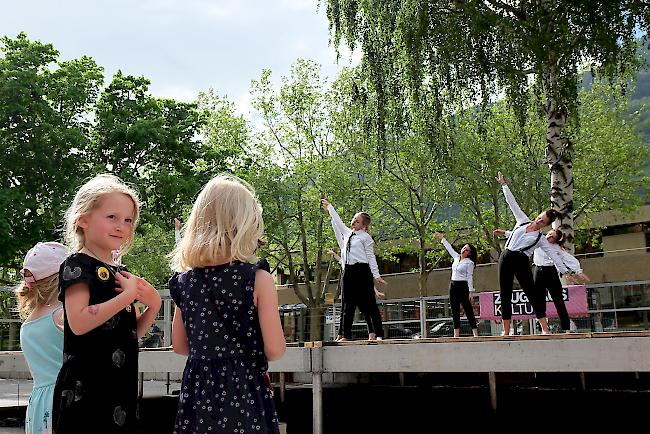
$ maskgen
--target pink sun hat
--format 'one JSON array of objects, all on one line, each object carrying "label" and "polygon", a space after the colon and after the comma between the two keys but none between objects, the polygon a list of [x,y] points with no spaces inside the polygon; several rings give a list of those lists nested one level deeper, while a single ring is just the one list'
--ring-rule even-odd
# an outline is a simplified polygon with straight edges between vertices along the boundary
[{"label": "pink sun hat", "polygon": [[[27,252],[21,272],[26,283],[32,283],[59,272],[59,268],[69,254],[67,247],[57,242],[40,242]],[[25,270],[29,270],[33,276],[24,276]]]}]

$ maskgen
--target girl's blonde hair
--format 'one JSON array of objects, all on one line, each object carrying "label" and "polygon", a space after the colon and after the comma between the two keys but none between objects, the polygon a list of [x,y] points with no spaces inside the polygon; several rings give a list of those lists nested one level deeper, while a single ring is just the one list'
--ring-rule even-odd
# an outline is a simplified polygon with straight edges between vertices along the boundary
[{"label": "girl's blonde hair", "polygon": [[258,241],[263,233],[262,207],[255,195],[254,190],[248,183],[232,175],[219,175],[211,180],[198,195],[184,229],[184,235],[171,254],[171,268],[176,271],[184,271],[236,260],[247,262],[256,262],[255,253],[258,247]]},{"label": "girl's blonde hair", "polygon": [[[66,243],[72,251],[79,251],[84,247],[85,241],[83,229],[78,226],[77,222],[80,217],[89,213],[100,206],[102,198],[106,195],[112,193],[121,193],[129,197],[134,202],[133,231],[135,231],[139,217],[140,202],[137,194],[135,190],[123,182],[119,177],[108,174],[102,174],[96,176],[82,186],[76,194],[72,203],[65,213],[64,220],[64,238]],[[118,256],[121,256],[129,250],[133,243],[133,232],[128,240],[120,249]]]},{"label": "girl's blonde hair", "polygon": [[41,279],[28,285],[23,281],[17,286],[15,290],[20,317],[24,320],[37,308],[44,305],[51,300],[54,294],[58,292],[58,272]]}]

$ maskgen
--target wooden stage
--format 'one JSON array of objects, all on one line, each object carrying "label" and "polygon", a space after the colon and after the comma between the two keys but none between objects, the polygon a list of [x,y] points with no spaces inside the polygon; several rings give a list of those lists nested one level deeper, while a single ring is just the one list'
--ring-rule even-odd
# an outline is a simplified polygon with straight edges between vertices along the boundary
[{"label": "wooden stage", "polygon": [[[424,373],[443,372],[488,374],[492,407],[497,409],[496,374],[504,372],[519,373],[563,372],[580,374],[584,385],[584,373],[597,372],[650,372],[650,331],[639,332],[589,333],[495,337],[432,338],[428,339],[336,342],[309,342],[298,344],[288,344],[287,352],[281,360],[270,363],[270,371],[284,373],[309,373],[312,378],[313,410],[313,433],[322,434],[322,412],[323,374],[330,373]],[[169,348],[141,350],[139,362],[140,373],[183,372],[186,357],[173,353]],[[21,352],[1,352],[0,357],[0,378],[2,372],[29,372]]]}]

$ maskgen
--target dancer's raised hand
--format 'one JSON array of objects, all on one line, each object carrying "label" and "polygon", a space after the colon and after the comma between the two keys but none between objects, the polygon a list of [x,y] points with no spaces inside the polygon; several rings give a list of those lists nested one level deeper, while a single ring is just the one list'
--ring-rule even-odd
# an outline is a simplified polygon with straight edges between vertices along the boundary
[{"label": "dancer's raised hand", "polygon": [[328,207],[330,204],[330,203],[327,199],[323,198],[322,200],[321,198],[321,205],[326,212],[328,208]]}]

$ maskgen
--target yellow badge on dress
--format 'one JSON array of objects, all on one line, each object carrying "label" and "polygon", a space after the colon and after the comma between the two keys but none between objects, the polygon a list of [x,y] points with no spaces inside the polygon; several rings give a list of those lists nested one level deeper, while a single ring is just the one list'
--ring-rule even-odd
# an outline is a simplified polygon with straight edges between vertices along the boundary
[{"label": "yellow badge on dress", "polygon": [[99,267],[97,270],[97,272],[98,276],[101,280],[106,281],[110,278],[110,275],[108,269],[104,267]]}]

